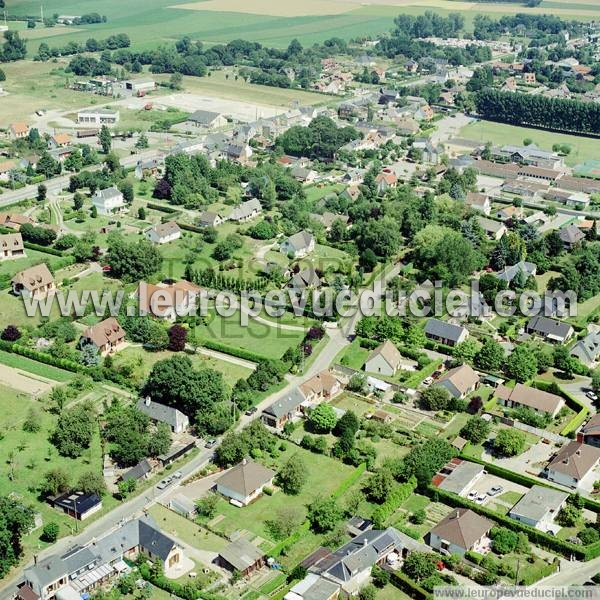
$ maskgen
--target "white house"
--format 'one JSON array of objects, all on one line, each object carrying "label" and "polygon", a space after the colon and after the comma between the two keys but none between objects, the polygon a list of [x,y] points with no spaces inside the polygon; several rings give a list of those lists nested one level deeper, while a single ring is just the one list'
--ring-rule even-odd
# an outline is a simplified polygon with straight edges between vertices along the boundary
[{"label": "white house", "polygon": [[201,288],[185,280],[170,284],[161,283],[156,285],[142,281],[132,296],[139,301],[140,313],[152,315],[157,318],[165,319],[169,321],[174,322],[178,316],[186,316],[195,310]]},{"label": "white house", "polygon": [[139,399],[136,408],[149,417],[152,421],[167,424],[175,434],[179,434],[185,431],[189,428],[189,417],[174,407],[169,406],[153,401],[149,398]]},{"label": "white house", "polygon": [[394,344],[390,341],[386,340],[371,352],[365,363],[365,371],[373,373],[377,373],[389,376],[393,376],[401,366],[402,356]]},{"label": "white house", "polygon": [[180,238],[182,234],[181,229],[175,221],[168,221],[168,222],[157,225],[145,231],[144,236],[145,234],[146,239],[155,244],[165,244],[176,240]]},{"label": "white house", "polygon": [[429,545],[436,550],[444,554],[458,554],[462,556],[469,550],[483,554],[489,551],[490,547],[489,532],[495,524],[489,520],[468,509],[460,508],[453,510],[429,532]]},{"label": "white house", "polygon": [[516,503],[508,513],[511,518],[542,531],[555,531],[559,528],[554,524],[554,520],[566,502],[570,494],[554,489],[545,486],[533,485],[529,491]]},{"label": "white house", "polygon": [[548,480],[565,486],[573,489],[591,487],[595,479],[598,479],[597,474],[594,472],[600,460],[600,448],[575,441],[571,441],[558,452],[545,468],[544,472]]},{"label": "white house", "polygon": [[122,192],[114,186],[106,189],[96,191],[92,198],[92,204],[96,207],[98,214],[107,215],[115,214],[124,210],[126,206]]},{"label": "white house", "polygon": [[305,256],[313,251],[316,243],[313,235],[309,231],[303,230],[286,239],[281,243],[280,250],[283,254],[291,255],[295,258],[300,258]]},{"label": "white house", "polygon": [[249,459],[244,459],[239,464],[225,472],[222,476],[217,479],[216,484],[217,492],[245,506],[249,504],[256,499],[262,494],[264,488],[272,485],[275,476],[275,472]]}]

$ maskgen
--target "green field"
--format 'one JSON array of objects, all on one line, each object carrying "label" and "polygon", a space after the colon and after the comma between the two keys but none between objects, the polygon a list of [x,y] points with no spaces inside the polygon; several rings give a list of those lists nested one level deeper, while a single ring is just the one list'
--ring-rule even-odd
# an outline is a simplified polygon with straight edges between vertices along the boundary
[{"label": "green field", "polygon": [[[77,459],[61,457],[50,443],[48,439],[55,426],[56,416],[49,412],[45,403],[33,399],[28,395],[0,386],[0,394],[3,399],[3,411],[0,420],[0,427],[2,434],[0,441],[0,454],[3,458],[0,468],[0,495],[17,494],[33,506],[42,516],[44,523],[53,521],[59,524],[61,529],[61,536],[70,533],[76,526],[75,520],[53,509],[49,505],[38,498],[37,488],[44,473],[51,468],[60,467],[69,473],[74,483],[83,472],[93,470],[101,473],[102,465],[102,456],[99,433],[95,435],[90,449]],[[23,430],[23,424],[31,408],[36,410],[41,417],[42,429],[36,433],[30,433]],[[36,530],[24,539],[28,551],[43,547],[43,543],[39,541],[40,530]],[[114,507],[116,501],[108,494],[103,500],[104,510]],[[25,369],[26,359],[18,359],[24,362],[18,366]]]},{"label": "green field", "polygon": [[15,354],[0,350],[0,363],[4,365],[18,369],[35,375],[62,383],[66,383],[72,380],[75,375],[71,372],[49,365]]},{"label": "green field", "polygon": [[565,157],[565,164],[573,166],[584,161],[598,157],[599,140],[595,139],[551,132],[481,120],[470,124],[460,130],[459,137],[478,141],[485,143],[489,141],[496,145],[512,144],[521,145],[524,139],[529,138],[540,148],[550,151],[554,143],[571,145],[571,153]]},{"label": "green field", "polygon": [[[114,364],[117,368],[126,363],[135,365],[131,378],[135,381],[141,384],[147,377],[154,364],[159,360],[163,360],[168,358],[174,356],[173,352],[166,351],[158,352],[149,352],[139,347],[128,347],[117,354],[114,359]],[[228,362],[200,354],[188,355],[192,361],[194,367],[198,369],[206,368],[210,368],[222,373],[226,383],[232,387],[240,378],[247,378],[251,373],[250,369]]]},{"label": "green field", "polygon": [[207,322],[196,330],[200,340],[204,337],[216,340],[222,343],[252,351],[273,359],[281,358],[288,348],[298,345],[304,337],[304,331],[287,330],[267,325],[252,319],[249,320],[248,326],[242,326],[240,322],[240,316],[238,312],[231,317],[224,317],[214,314],[207,316]]}]

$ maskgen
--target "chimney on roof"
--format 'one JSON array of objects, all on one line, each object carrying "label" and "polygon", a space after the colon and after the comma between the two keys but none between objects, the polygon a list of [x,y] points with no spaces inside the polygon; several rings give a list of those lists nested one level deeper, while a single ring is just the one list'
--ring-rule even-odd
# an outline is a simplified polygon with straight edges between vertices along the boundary
[{"label": "chimney on roof", "polygon": [[144,402],[146,406],[150,406],[151,402],[151,398],[150,396],[146,396]]}]

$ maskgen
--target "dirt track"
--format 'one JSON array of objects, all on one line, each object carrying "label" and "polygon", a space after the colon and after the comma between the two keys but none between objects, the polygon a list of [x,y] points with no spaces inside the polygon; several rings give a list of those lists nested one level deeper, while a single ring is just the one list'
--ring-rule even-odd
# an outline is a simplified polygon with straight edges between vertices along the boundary
[{"label": "dirt track", "polygon": [[29,394],[33,396],[37,397],[51,390],[57,383],[42,377],[25,372],[15,368],[0,364],[0,384],[12,389]]}]

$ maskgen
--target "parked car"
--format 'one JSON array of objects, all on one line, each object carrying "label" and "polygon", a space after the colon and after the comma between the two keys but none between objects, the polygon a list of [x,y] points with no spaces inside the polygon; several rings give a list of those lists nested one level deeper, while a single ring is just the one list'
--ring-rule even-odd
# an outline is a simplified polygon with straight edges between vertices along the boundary
[{"label": "parked car", "polygon": [[594,402],[598,400],[598,396],[593,392],[592,391],[588,391],[586,394],[587,397]]},{"label": "parked car", "polygon": [[475,500],[476,503],[479,504],[483,504],[487,496],[487,494],[480,494]]},{"label": "parked car", "polygon": [[245,412],[246,417],[247,416],[251,416],[256,413],[258,409],[256,408],[258,407],[254,406],[250,408]]},{"label": "parked car", "polygon": [[171,482],[171,478],[170,478],[160,481],[158,485],[157,483],[157,488],[161,490],[162,490],[169,486]]},{"label": "parked car", "polygon": [[210,449],[214,447],[217,443],[217,441],[216,439],[212,439],[208,441],[207,441],[205,445],[206,450],[207,449]]},{"label": "parked car", "polygon": [[473,490],[468,494],[467,498],[470,500],[475,500],[479,494],[477,490]]},{"label": "parked car", "polygon": [[181,479],[183,475],[181,471],[177,471],[171,476],[175,479]]},{"label": "parked car", "polygon": [[498,485],[491,487],[489,491],[486,493],[490,496],[495,496],[503,492],[503,487],[499,485]]}]

